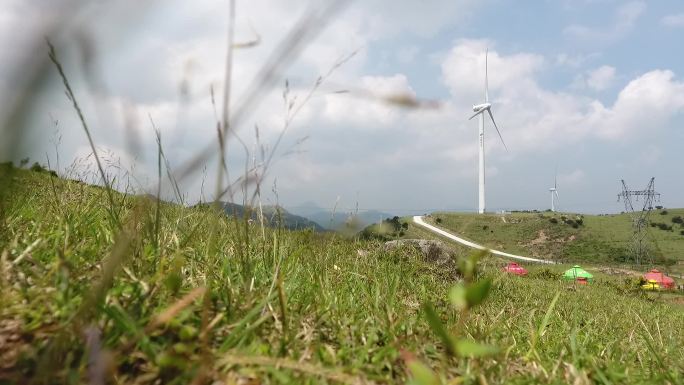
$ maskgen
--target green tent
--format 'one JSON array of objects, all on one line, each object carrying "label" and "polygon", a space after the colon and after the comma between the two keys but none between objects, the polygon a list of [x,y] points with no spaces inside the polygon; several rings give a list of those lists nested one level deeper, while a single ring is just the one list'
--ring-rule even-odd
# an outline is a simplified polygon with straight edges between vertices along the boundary
[{"label": "green tent", "polygon": [[593,280],[593,275],[589,273],[583,269],[578,265],[576,265],[564,272],[563,278],[567,280],[575,280],[579,278],[584,278],[589,281]]}]

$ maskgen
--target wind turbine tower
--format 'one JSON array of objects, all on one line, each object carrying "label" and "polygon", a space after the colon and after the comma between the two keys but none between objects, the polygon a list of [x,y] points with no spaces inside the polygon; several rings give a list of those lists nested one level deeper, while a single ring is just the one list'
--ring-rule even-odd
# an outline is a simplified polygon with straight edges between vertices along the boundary
[{"label": "wind turbine tower", "polygon": [[484,103],[472,106],[475,113],[468,119],[470,120],[479,115],[479,186],[478,213],[482,214],[486,211],[485,196],[485,164],[484,119],[484,113],[487,112],[506,150],[507,148],[491,112],[491,104],[488,97],[488,49],[485,54],[485,76],[484,99]]},{"label": "wind turbine tower", "polygon": [[551,211],[554,212],[556,211],[555,207],[556,201],[557,198],[558,200],[557,183],[557,177],[555,173],[554,178],[554,187],[550,188],[549,189],[551,197]]}]

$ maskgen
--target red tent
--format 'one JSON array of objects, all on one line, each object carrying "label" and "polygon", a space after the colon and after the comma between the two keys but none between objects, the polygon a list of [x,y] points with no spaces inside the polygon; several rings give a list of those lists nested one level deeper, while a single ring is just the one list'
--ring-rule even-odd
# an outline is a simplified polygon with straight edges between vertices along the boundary
[{"label": "red tent", "polygon": [[521,276],[527,275],[528,271],[521,266],[514,262],[510,262],[508,265],[503,268],[504,271],[513,274]]},{"label": "red tent", "polygon": [[653,269],[644,275],[644,279],[648,282],[649,280],[653,280],[657,282],[660,287],[664,289],[674,289],[675,283],[673,279],[665,275],[657,269]]}]

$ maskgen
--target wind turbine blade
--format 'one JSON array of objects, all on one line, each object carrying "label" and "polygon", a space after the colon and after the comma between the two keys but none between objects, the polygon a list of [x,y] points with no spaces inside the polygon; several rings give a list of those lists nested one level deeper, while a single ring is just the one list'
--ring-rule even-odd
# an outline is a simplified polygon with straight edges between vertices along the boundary
[{"label": "wind turbine blade", "polygon": [[559,197],[558,192],[556,191],[554,191],[554,193],[556,197],[557,200]]},{"label": "wind turbine blade", "polygon": [[476,116],[482,113],[482,110],[481,110],[477,112],[471,116],[468,120],[471,120]]},{"label": "wind turbine blade", "polygon": [[554,173],[554,187],[556,190],[557,186],[557,165],[556,165]]},{"label": "wind turbine blade", "polygon": [[488,48],[486,49],[485,60],[485,103],[488,103],[489,99],[488,98]]},{"label": "wind turbine blade", "polygon": [[488,112],[491,119],[500,138],[506,150],[507,151],[508,151],[507,147],[504,141],[496,123],[494,119],[490,109],[488,107],[487,112]]}]

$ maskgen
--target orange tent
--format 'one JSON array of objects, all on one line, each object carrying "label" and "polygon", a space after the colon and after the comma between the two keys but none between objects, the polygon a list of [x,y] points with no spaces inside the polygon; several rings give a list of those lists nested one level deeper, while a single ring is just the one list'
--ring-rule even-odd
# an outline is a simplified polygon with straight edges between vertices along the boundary
[{"label": "orange tent", "polygon": [[644,275],[643,279],[648,282],[652,280],[656,282],[661,288],[666,289],[674,289],[675,283],[672,278],[667,276],[658,270],[654,269]]}]

